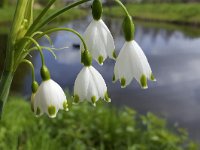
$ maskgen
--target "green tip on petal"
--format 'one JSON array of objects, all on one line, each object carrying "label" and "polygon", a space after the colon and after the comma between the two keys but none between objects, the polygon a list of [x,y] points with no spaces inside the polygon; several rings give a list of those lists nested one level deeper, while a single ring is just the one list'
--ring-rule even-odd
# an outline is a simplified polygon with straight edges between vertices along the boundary
[{"label": "green tip on petal", "polygon": [[37,107],[36,114],[37,116],[40,115],[41,112],[39,107]]},{"label": "green tip on petal", "polygon": [[99,64],[103,64],[104,59],[103,56],[99,56],[98,59]]},{"label": "green tip on petal", "polygon": [[156,81],[155,77],[154,76],[152,72],[150,78],[152,81]]},{"label": "green tip on petal", "polygon": [[115,82],[116,80],[115,73],[112,78],[112,81]]},{"label": "green tip on petal", "polygon": [[79,103],[80,100],[78,95],[76,93],[74,96],[74,103]]},{"label": "green tip on petal", "polygon": [[109,97],[108,92],[105,92],[104,97],[106,102],[111,102],[111,99]]},{"label": "green tip on petal", "polygon": [[114,50],[112,54],[112,55],[115,60],[117,57],[116,53],[115,52]]},{"label": "green tip on petal", "polygon": [[55,106],[49,106],[48,108],[48,112],[50,116],[51,116],[55,115],[56,111],[56,110]]},{"label": "green tip on petal", "polygon": [[92,96],[91,99],[93,105],[96,106],[96,96]]},{"label": "green tip on petal", "polygon": [[63,109],[66,111],[68,111],[68,105],[67,101],[64,101],[63,104]]},{"label": "green tip on petal", "polygon": [[140,79],[140,83],[142,88],[145,89],[149,88],[147,86],[147,79],[145,75],[142,75]]},{"label": "green tip on petal", "polygon": [[126,79],[125,78],[121,78],[120,82],[121,84],[121,88],[125,88],[126,86]]}]

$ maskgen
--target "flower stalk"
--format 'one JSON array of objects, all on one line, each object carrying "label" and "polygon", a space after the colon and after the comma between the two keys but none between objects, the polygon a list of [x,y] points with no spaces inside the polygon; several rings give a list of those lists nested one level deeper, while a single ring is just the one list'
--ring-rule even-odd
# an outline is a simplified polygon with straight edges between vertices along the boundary
[{"label": "flower stalk", "polygon": [[[92,0],[80,0],[70,4],[46,17],[47,13],[56,0],[49,0],[49,2],[40,14],[33,21],[33,6],[34,0],[18,0],[10,35],[9,36],[7,47],[5,63],[5,67],[0,80],[0,117],[2,117],[3,108],[7,100],[14,74],[18,67],[22,63],[27,63],[32,68],[32,86],[31,107],[36,116],[39,116],[45,113],[51,118],[54,118],[59,110],[63,110],[68,111],[68,105],[66,96],[59,84],[52,80],[49,70],[45,64],[45,59],[42,51],[45,47],[40,45],[37,41],[42,37],[46,37],[51,45],[53,45],[51,38],[47,35],[54,32],[65,31],[75,34],[81,41],[80,49],[81,51],[81,62],[84,66],[78,75],[75,82],[74,89],[74,102],[76,103],[80,101],[87,100],[91,101],[95,107],[98,100],[103,99],[108,102],[112,101],[108,96],[106,84],[102,76],[92,65],[92,58],[96,60],[101,65],[103,65],[104,60],[108,57],[116,60],[114,71],[114,80],[120,80],[122,87],[126,87],[132,80],[134,77],[139,82],[142,88],[147,88],[147,79],[155,81],[155,79],[152,73],[147,59],[142,50],[134,39],[134,30],[135,32],[133,21],[126,8],[120,0],[115,0],[122,8],[125,13],[123,25],[124,36],[126,41],[118,57],[116,56],[114,40],[110,31],[102,19],[102,15],[103,9],[101,0],[93,0],[92,7],[92,13],[93,19],[85,32],[83,36],[76,31],[70,28],[54,28],[43,32],[41,29],[50,22],[60,15],[75,7]],[[27,55],[33,50],[38,50],[40,54],[42,64],[40,72],[42,80],[40,86],[35,79],[34,66],[30,61],[26,59]],[[54,51],[50,47],[45,48],[51,52],[55,57]]]},{"label": "flower stalk", "polygon": [[8,98],[9,93],[11,85],[14,75],[14,73],[12,72],[4,71],[2,74],[0,82],[0,120],[2,117],[3,109],[6,102]]},{"label": "flower stalk", "polygon": [[[42,30],[40,29],[58,16],[79,5],[87,2],[91,0],[81,0],[71,4],[56,12],[49,16],[50,17],[45,18],[45,16],[50,7],[53,5],[56,0],[51,0],[44,9],[34,21],[33,20],[33,6],[34,0],[18,0],[11,29],[8,40],[6,53],[5,64],[4,70],[1,76],[0,83],[0,117],[2,117],[3,108],[7,100],[12,82],[15,72],[21,62],[24,62],[24,60],[29,53],[30,46],[34,43],[39,51],[41,55],[42,61],[43,66],[45,66],[41,47],[36,41],[38,36],[32,37],[30,36]],[[40,36],[40,37],[45,36],[46,36],[46,33]],[[53,33],[57,30],[52,30]],[[86,45],[84,43],[85,47],[86,49]]]}]

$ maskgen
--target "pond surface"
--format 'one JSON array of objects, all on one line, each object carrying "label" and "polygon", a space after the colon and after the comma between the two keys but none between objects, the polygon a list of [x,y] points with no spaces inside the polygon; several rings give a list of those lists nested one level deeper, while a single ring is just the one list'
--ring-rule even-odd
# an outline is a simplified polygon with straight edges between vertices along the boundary
[{"label": "pond surface", "polygon": [[[119,83],[112,84],[112,80],[114,61],[108,60],[104,63],[103,67],[94,62],[93,64],[102,75],[107,83],[108,89],[114,105],[121,106],[126,105],[132,107],[142,113],[150,111],[168,119],[172,124],[178,124],[182,127],[187,128],[191,137],[199,141],[200,141],[200,33],[198,29],[182,27],[163,25],[136,22],[136,30],[135,39],[143,49],[149,61],[157,81],[154,83],[149,82],[149,88],[146,90],[141,90],[137,82],[133,81],[126,89],[121,89]],[[60,84],[63,88],[67,88],[72,91],[75,79],[82,67],[80,63],[80,54],[79,49],[75,48],[72,44],[79,44],[79,39],[72,34],[64,32],[59,32],[51,35],[54,43],[54,47],[59,48],[65,48],[62,50],[56,51],[57,56],[57,60],[54,60],[54,58],[49,52],[45,51],[46,64],[50,69],[52,78]],[[25,65],[19,68],[11,91],[19,93],[29,97],[30,93],[31,77],[30,71]],[[106,19],[106,23],[109,27],[115,39],[117,53],[123,45],[124,41],[120,28],[122,22],[118,19]],[[92,18],[87,18],[85,19],[72,22],[63,26],[73,28],[83,33]],[[36,80],[41,81],[39,72],[41,64],[40,58],[38,53],[32,53],[32,59],[36,69]],[[49,46],[48,41],[44,39],[40,40],[41,45]],[[0,45],[4,44],[6,35],[2,35],[0,39]],[[4,52],[1,50],[1,56],[4,57]]]}]

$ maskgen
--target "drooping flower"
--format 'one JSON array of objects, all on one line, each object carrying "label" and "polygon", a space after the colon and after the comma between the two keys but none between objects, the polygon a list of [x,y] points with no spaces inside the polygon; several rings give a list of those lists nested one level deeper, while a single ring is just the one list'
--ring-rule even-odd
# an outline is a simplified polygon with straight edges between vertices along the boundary
[{"label": "drooping flower", "polygon": [[[92,21],[87,28],[83,36],[84,39],[88,47],[88,49],[92,55],[92,56],[98,63],[102,65],[104,61],[107,57],[114,59],[116,58],[115,51],[115,47],[113,38],[108,28],[101,18],[102,12],[102,5],[100,1],[98,0],[94,0],[92,5],[92,9],[93,19]],[[81,51],[84,51],[83,46],[82,44],[81,47]]]},{"label": "drooping flower", "polygon": [[54,118],[59,110],[60,109],[67,111],[68,111],[68,105],[66,97],[64,92],[60,86],[54,81],[50,78],[50,73],[47,67],[43,64],[40,71],[42,79],[43,80],[41,84],[37,89],[37,90],[32,89],[32,91],[34,91],[35,95],[33,95],[32,100],[34,104],[34,112],[36,116],[40,116],[44,113],[46,113],[50,118]]},{"label": "drooping flower", "polygon": [[[104,61],[108,56],[113,59],[117,58],[116,57],[115,52],[115,47],[113,38],[109,30],[105,24],[102,19],[98,20],[93,20],[88,27],[85,32],[83,36],[84,39],[92,56],[98,63],[102,65]],[[81,50],[83,51],[83,46],[81,46]]]},{"label": "drooping flower", "polygon": [[100,100],[98,99],[103,99],[108,102],[112,101],[111,100],[108,96],[107,89],[107,87],[103,78],[101,75],[94,67],[90,66],[85,66],[80,72],[77,77],[75,81],[74,88],[74,102],[77,103],[80,101],[86,100],[91,101],[94,106],[96,105],[96,101]]},{"label": "drooping flower", "polygon": [[56,117],[56,115],[59,109],[63,110],[68,111],[68,106],[66,97],[64,92],[60,86],[54,81],[52,79],[48,79],[50,80],[43,81],[39,87],[35,95],[34,102],[34,111],[37,117],[45,113],[50,117],[52,118]]},{"label": "drooping flower", "polygon": [[155,79],[152,73],[150,66],[146,57],[139,45],[138,45],[136,41],[132,40],[133,41],[127,41],[122,48],[117,58],[116,63],[114,68],[114,72],[113,81],[115,81],[118,79],[119,79],[121,83],[121,87],[126,87],[132,80],[134,78],[138,81],[143,89],[144,89],[148,88],[147,81],[147,79],[154,81],[155,81]]}]

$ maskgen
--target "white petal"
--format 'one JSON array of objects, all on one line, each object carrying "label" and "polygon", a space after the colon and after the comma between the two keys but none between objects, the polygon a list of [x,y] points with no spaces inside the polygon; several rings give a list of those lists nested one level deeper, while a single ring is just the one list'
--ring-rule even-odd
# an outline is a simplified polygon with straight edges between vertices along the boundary
[{"label": "white petal", "polygon": [[77,77],[75,81],[74,90],[74,94],[76,99],[78,95],[78,100],[82,101],[85,100],[93,101],[93,105],[100,98],[104,99],[105,95],[106,91],[107,93],[107,88],[104,80],[100,73],[93,67],[91,66],[89,67],[84,67],[80,72]]},{"label": "white petal", "polygon": [[40,108],[42,112],[45,112],[48,116],[52,118],[56,117],[56,115],[59,109],[64,109],[64,102],[66,102],[66,97],[64,92],[60,86],[54,81],[50,79],[51,80],[43,81],[42,83],[39,87],[36,93],[35,98],[35,103],[34,108],[36,111],[38,106]]},{"label": "white petal", "polygon": [[106,25],[103,21],[103,20],[100,19],[99,22],[98,26],[99,32],[100,35],[102,40],[103,40],[105,47],[106,50],[109,57],[115,59],[113,56],[113,53],[116,51],[114,51],[115,49],[114,40],[111,34],[111,33]]},{"label": "white petal", "polygon": [[87,99],[88,88],[89,84],[89,72],[88,67],[83,67],[83,68],[78,75],[75,81],[74,88],[74,95],[77,95],[78,96],[80,101],[84,101],[82,100]]},{"label": "white petal", "polygon": [[140,47],[135,40],[134,42],[133,40],[133,46],[135,51],[136,51],[138,55],[141,60],[142,66],[143,64],[144,74],[148,77],[146,78],[151,79],[151,74],[152,72],[150,66],[146,57],[144,53]]},{"label": "white petal", "polygon": [[96,86],[96,90],[98,91],[98,97],[103,99],[105,94],[107,91],[107,87],[103,78],[101,75],[94,67],[91,66],[89,67],[91,75],[93,79],[93,83],[94,82],[93,84]]},{"label": "white petal", "polygon": [[122,83],[122,87],[126,87],[131,82],[133,78],[133,73],[131,69],[132,68],[130,62],[131,61],[130,58],[128,51],[129,45],[126,43],[125,43],[120,52],[116,61],[116,63],[114,69],[114,73],[116,80],[119,79],[120,81],[125,79],[125,81],[122,81],[126,83]]},{"label": "white petal", "polygon": [[[88,27],[85,32],[83,36],[84,39],[87,45],[88,49],[91,53],[93,57],[97,62],[101,64],[107,57],[109,55],[110,58],[113,58],[113,53],[115,48],[114,43],[113,37],[112,36],[110,32],[107,27],[102,20],[97,21],[93,20]],[[81,43],[81,49],[83,52],[83,46]]]},{"label": "white petal", "polygon": [[143,81],[146,85],[142,85],[142,88],[147,88],[147,84],[146,83],[147,78],[150,79],[152,79],[152,72],[150,66],[146,57],[144,53],[137,43],[133,40],[134,41],[126,42],[121,50],[116,62],[114,70],[115,78],[120,80],[123,78],[125,78],[125,82],[127,86],[135,76],[135,78],[141,85]]}]

